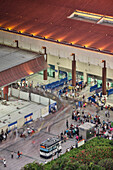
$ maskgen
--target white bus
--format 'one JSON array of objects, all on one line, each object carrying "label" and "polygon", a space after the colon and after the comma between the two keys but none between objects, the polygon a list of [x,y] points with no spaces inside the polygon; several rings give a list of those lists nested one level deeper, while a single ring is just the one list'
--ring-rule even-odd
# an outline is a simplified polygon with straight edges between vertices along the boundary
[{"label": "white bus", "polygon": [[62,149],[61,143],[61,139],[60,139],[56,137],[52,138],[49,138],[45,141],[40,144],[40,156],[45,158],[49,158],[56,154],[56,153],[60,153]]}]

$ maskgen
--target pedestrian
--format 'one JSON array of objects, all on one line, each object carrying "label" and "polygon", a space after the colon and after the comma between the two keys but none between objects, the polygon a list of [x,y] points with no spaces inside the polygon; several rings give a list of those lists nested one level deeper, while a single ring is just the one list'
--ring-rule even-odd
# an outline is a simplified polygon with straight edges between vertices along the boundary
[{"label": "pedestrian", "polygon": [[17,155],[17,157],[20,158],[20,152],[18,150]]},{"label": "pedestrian", "polygon": [[79,138],[77,134],[76,137],[77,142]]},{"label": "pedestrian", "polygon": [[14,156],[14,152],[12,151],[11,151],[11,156],[12,160]]},{"label": "pedestrian", "polygon": [[107,117],[107,109],[105,112],[105,117]]},{"label": "pedestrian", "polygon": [[5,131],[5,141],[7,138],[7,133]]},{"label": "pedestrian", "polygon": [[47,164],[47,160],[45,160],[45,164]]},{"label": "pedestrian", "polygon": [[66,92],[66,100],[68,100],[68,92]]},{"label": "pedestrian", "polygon": [[57,150],[57,158],[59,158],[59,152]]},{"label": "pedestrian", "polygon": [[6,159],[4,157],[3,160],[4,167],[6,167]]},{"label": "pedestrian", "polygon": [[36,143],[34,139],[32,142],[33,147],[34,145],[35,147],[35,143]]},{"label": "pedestrian", "polygon": [[108,109],[108,113],[106,114],[108,114],[108,118],[110,118],[110,113]]},{"label": "pedestrian", "polygon": [[76,105],[76,109],[78,109],[78,102],[76,102],[75,105]]},{"label": "pedestrian", "polygon": [[69,126],[68,125],[68,120],[66,120],[66,124],[67,130]]},{"label": "pedestrian", "polygon": [[84,110],[82,110],[82,115],[84,115]]}]

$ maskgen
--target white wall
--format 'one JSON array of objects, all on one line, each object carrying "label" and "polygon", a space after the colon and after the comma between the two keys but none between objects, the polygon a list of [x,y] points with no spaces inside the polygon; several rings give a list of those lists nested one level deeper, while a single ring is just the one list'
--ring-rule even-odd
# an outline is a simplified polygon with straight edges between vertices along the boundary
[{"label": "white wall", "polygon": [[31,93],[31,101],[38,103],[39,103],[39,95],[38,95]]},{"label": "white wall", "polygon": [[12,88],[12,96],[14,96],[18,98],[20,95],[20,91],[17,89]]},{"label": "white wall", "polygon": [[[19,47],[25,49],[34,51],[39,52],[43,52],[42,46],[46,46],[47,47],[48,61],[49,64],[54,63],[55,65],[57,59],[58,61],[60,56],[61,60],[60,58],[60,65],[58,66],[62,66],[66,68],[71,68],[71,64],[72,56],[69,56],[73,53],[75,53],[75,57],[77,62],[77,71],[81,71],[84,72],[84,70],[88,73],[96,75],[101,76],[101,65],[102,67],[101,61],[106,59],[108,71],[107,75],[108,77],[106,78],[113,78],[113,70],[110,69],[113,69],[113,56],[111,55],[101,53],[79,48],[74,47],[70,46],[62,45],[58,43],[55,43],[44,40],[40,40],[35,38],[24,36],[17,34],[13,34],[8,32],[0,31],[0,43],[12,46],[14,46],[17,44],[13,41],[18,40],[19,42]],[[86,64],[90,63],[90,67]]]},{"label": "white wall", "polygon": [[17,127],[20,128],[23,126],[25,119],[23,116],[22,118],[18,119],[17,122]]},{"label": "white wall", "polygon": [[46,107],[41,109],[41,115],[40,116],[44,117],[48,115],[50,113],[48,111],[49,109],[47,105]]},{"label": "white wall", "polygon": [[21,91],[20,92],[20,99],[27,100],[28,102],[29,98],[29,93]]},{"label": "white wall", "polygon": [[41,95],[41,98],[40,103],[47,106],[48,104],[49,106],[49,98],[43,97]]},{"label": "white wall", "polygon": [[[35,94],[31,93],[31,101],[42,104],[43,105],[48,106],[49,104],[49,98],[45,97]],[[12,88],[12,96],[16,97],[20,96],[20,100],[21,99],[29,101],[29,93],[21,91],[18,89],[16,89]],[[50,104],[55,103],[55,101],[51,99],[50,100]]]}]

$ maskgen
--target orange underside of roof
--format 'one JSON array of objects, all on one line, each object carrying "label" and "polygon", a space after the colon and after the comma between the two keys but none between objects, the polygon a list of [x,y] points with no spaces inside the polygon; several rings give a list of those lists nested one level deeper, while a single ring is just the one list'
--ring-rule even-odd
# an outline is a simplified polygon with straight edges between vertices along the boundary
[{"label": "orange underside of roof", "polygon": [[0,72],[0,87],[1,87],[5,85],[9,84],[17,80],[25,77],[38,72],[46,69],[47,68],[47,64],[44,58],[44,56],[40,56],[42,57],[39,57],[24,63],[8,69],[4,71]]},{"label": "orange underside of roof", "polygon": [[65,41],[69,43],[79,44],[83,46],[89,47],[93,47],[97,49],[104,50],[109,50],[107,51],[113,52],[113,27],[96,24],[67,18],[67,17],[73,13],[76,9],[88,12],[91,12],[99,14],[113,16],[113,1],[111,0],[57,0],[59,1],[53,0],[32,0],[34,1],[28,0],[13,0],[15,1],[9,0],[1,0],[0,3],[0,27],[3,27],[16,30],[18,31],[27,32],[36,35],[40,35],[47,38],[52,38],[55,40]]}]

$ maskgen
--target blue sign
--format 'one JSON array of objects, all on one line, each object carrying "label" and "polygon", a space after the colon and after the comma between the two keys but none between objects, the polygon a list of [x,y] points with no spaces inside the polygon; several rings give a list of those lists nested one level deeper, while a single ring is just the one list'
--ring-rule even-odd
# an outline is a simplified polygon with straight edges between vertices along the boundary
[{"label": "blue sign", "polygon": [[23,117],[26,118],[33,115],[33,113],[31,113],[25,116]]},{"label": "blue sign", "polygon": [[11,126],[17,124],[17,121],[14,122],[8,125],[9,128]]}]

